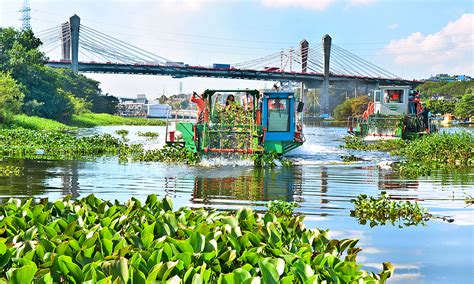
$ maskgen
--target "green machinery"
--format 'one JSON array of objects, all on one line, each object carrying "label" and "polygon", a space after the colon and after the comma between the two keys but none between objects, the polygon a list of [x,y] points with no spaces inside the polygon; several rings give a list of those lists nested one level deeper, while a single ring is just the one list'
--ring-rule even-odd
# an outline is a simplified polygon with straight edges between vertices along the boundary
[{"label": "green machinery", "polygon": [[[301,113],[303,105],[300,101],[296,106],[294,92],[275,91],[262,93],[257,90],[206,90],[202,95],[195,98],[194,103],[201,104],[202,114],[199,119],[191,121],[180,118],[178,114],[175,115],[174,123],[168,123],[166,137],[166,144],[184,147],[194,152],[203,153],[239,153],[246,154],[274,152],[281,155],[286,153],[302,145],[305,140],[302,131]],[[236,101],[226,106],[224,103],[231,94]]]},{"label": "green machinery", "polygon": [[367,140],[396,139],[410,139],[438,131],[436,127],[430,120],[424,122],[421,116],[416,114],[420,109],[419,103],[410,87],[406,86],[384,86],[374,91],[374,101],[370,102],[368,107],[362,116],[353,117],[349,117],[347,123],[348,133],[361,137]]}]

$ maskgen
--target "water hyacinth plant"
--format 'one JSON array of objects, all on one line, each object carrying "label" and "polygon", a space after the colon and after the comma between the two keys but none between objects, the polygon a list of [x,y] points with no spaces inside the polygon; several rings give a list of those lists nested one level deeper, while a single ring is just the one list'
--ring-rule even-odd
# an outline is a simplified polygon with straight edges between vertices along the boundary
[{"label": "water hyacinth plant", "polygon": [[272,200],[274,201],[269,201],[267,205],[268,209],[268,213],[269,212],[279,217],[283,216],[290,217],[292,216],[295,208],[299,207],[297,203],[295,202],[288,202],[280,200]]},{"label": "water hyacinth plant", "polygon": [[54,159],[58,160],[67,159],[75,159],[93,156],[114,155],[118,153],[121,147],[126,146],[123,142],[109,134],[96,135],[78,138],[70,133],[55,131],[37,131],[22,129],[2,129],[0,132],[0,158],[6,157],[13,158],[31,158]]},{"label": "water hyacinth plant", "polygon": [[142,137],[146,137],[150,139],[154,139],[158,138],[159,134],[160,133],[154,132],[149,132],[151,131],[143,132],[138,131],[137,134],[137,135]]},{"label": "water hyacinth plant", "polygon": [[382,191],[380,197],[377,198],[368,196],[364,194],[359,195],[356,199],[351,201],[354,203],[354,210],[351,210],[351,216],[357,218],[360,224],[364,225],[369,222],[370,227],[389,224],[395,225],[396,222],[400,228],[410,226],[415,226],[420,224],[424,225],[429,220],[431,216],[418,202],[400,201],[392,201],[386,192]]},{"label": "water hyacinth plant", "polygon": [[36,204],[31,200],[10,199],[0,205],[0,282],[21,283],[150,283],[333,283],[383,283],[393,274],[393,267],[386,262],[382,271],[377,274],[361,270],[355,258],[361,249],[356,247],[357,241],[349,239],[339,240],[330,239],[326,230],[309,230],[304,226],[302,216],[278,218],[272,213],[262,215],[245,208],[232,212],[220,212],[198,209],[182,208],[173,212],[172,200],[167,197],[162,200],[151,194],[143,204],[134,197],[126,203],[103,201],[91,195],[75,201],[68,198],[51,202],[44,200]]},{"label": "water hyacinth plant", "polygon": [[434,167],[449,168],[468,166],[474,166],[474,134],[464,131],[461,132],[451,133],[437,133],[412,141],[405,147],[393,152],[393,154],[399,155],[405,158],[409,161],[416,161],[431,165]]},{"label": "water hyacinth plant", "polygon": [[22,173],[23,168],[14,166],[10,166],[6,165],[8,166],[0,166],[0,177],[5,176],[20,176]]},{"label": "water hyacinth plant", "polygon": [[350,135],[344,138],[345,144],[341,145],[340,147],[344,148],[357,150],[374,151],[390,151],[406,147],[407,143],[404,140],[400,139],[380,140],[369,143],[366,143],[362,138]]}]

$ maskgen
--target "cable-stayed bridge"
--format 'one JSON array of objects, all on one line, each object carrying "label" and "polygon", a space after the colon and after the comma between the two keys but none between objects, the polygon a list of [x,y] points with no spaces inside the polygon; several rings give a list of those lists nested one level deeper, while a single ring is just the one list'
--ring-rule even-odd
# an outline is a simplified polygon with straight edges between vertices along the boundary
[{"label": "cable-stayed bridge", "polygon": [[309,88],[321,88],[321,95],[320,102],[322,113],[326,113],[329,108],[329,86],[340,84],[362,83],[366,86],[376,87],[380,85],[417,85],[419,82],[404,79],[371,63],[333,43],[329,35],[324,36],[321,43],[310,47],[308,42],[304,39],[300,44],[299,49],[285,49],[269,55],[249,61],[232,64],[223,64],[211,67],[194,66],[165,58],[116,38],[80,23],[80,18],[75,14],[65,24],[36,33],[43,43],[42,49],[47,54],[53,50],[61,48],[61,58],[57,60],[49,60],[47,64],[52,67],[70,68],[75,72],[106,73],[115,74],[138,74],[171,76],[175,78],[194,77],[204,77],[299,82],[303,84],[303,90]]}]

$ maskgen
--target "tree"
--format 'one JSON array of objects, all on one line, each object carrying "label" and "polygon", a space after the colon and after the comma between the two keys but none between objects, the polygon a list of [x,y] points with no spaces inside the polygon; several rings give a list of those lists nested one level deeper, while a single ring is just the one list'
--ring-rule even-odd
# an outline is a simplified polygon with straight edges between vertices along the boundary
[{"label": "tree", "polygon": [[57,69],[59,84],[62,89],[87,103],[86,105],[88,110],[95,112],[115,114],[118,101],[118,99],[109,95],[103,95],[99,85],[100,83],[83,75],[74,73],[69,69]]},{"label": "tree", "polygon": [[334,110],[334,117],[338,120],[345,120],[350,116],[352,115],[352,109],[350,100],[347,100],[337,106]]},{"label": "tree", "polygon": [[462,118],[474,117],[474,93],[472,89],[471,88],[470,92],[463,95],[461,99],[457,105],[456,106],[455,111],[455,115]]},{"label": "tree", "polygon": [[426,105],[432,114],[439,114],[454,113],[456,105],[456,101],[452,100],[449,101],[444,99],[438,99],[432,98],[426,101]]},{"label": "tree", "polygon": [[25,95],[21,92],[20,87],[15,80],[11,77],[9,73],[0,72],[0,110],[12,113],[18,113],[22,106]]},{"label": "tree", "polygon": [[366,96],[362,96],[360,97],[352,98],[344,101],[344,102],[338,105],[334,110],[334,117],[338,120],[345,120],[350,116],[362,115],[363,113],[367,108],[370,98]]}]

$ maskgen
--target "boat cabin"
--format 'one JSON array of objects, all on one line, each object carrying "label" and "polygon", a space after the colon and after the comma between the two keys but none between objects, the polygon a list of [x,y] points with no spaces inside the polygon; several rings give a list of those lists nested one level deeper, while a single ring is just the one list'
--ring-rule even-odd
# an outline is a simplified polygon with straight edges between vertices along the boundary
[{"label": "boat cabin", "polygon": [[384,115],[398,115],[403,116],[409,113],[409,93],[411,88],[408,86],[383,86],[374,92],[374,113]]}]

